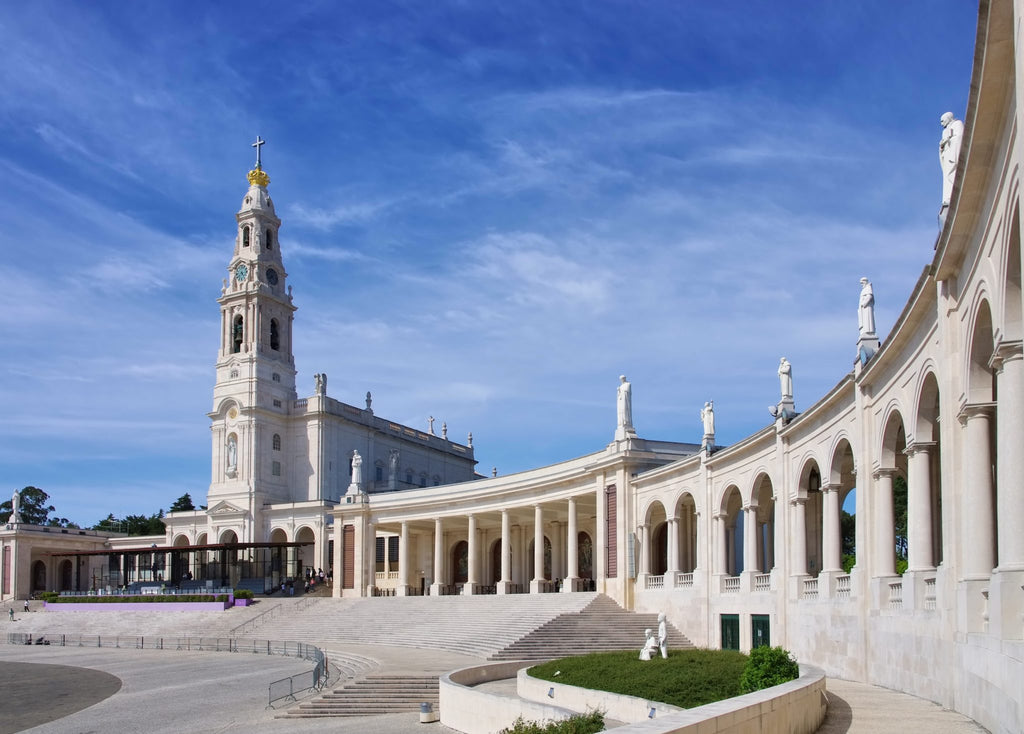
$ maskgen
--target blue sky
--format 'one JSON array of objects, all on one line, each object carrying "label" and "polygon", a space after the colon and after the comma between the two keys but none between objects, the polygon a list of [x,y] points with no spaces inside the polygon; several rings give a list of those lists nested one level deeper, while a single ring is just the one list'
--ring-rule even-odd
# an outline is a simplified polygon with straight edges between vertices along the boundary
[{"label": "blue sky", "polygon": [[376,414],[422,428],[431,414],[459,441],[473,431],[481,473],[509,473],[601,449],[614,435],[616,377],[624,372],[633,383],[634,422],[642,437],[697,442],[703,401],[715,400],[719,444],[735,442],[770,422],[766,407],[778,400],[778,357],[792,361],[797,409],[812,405],[853,366],[860,276],[873,280],[880,334],[888,332],[933,250],[941,185],[937,153],[941,112],[964,114],[973,57],[977,5],[957,2],[717,3],[583,2],[9,3],[0,7],[0,219],[2,227],[0,474],[9,491],[33,483],[49,492],[59,514],[86,525],[113,514],[152,513],[187,491],[204,502],[210,467],[209,419],[219,323],[217,303],[257,133],[268,141],[262,154],[282,225],[281,246],[296,302],[295,347],[300,396],[312,393],[314,372],[327,372],[331,397],[358,405],[370,389]]}]

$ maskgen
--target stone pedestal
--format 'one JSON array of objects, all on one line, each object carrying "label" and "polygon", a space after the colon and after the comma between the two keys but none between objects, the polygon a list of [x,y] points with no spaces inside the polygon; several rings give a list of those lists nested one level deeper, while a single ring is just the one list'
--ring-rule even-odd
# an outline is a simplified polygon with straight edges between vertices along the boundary
[{"label": "stone pedestal", "polygon": [[442,594],[443,584],[436,582],[430,584],[429,589],[429,596],[441,596]]},{"label": "stone pedestal", "polygon": [[395,596],[410,596],[410,587],[407,585],[398,585],[395,590]]},{"label": "stone pedestal", "polygon": [[995,636],[1005,640],[1024,640],[1024,571],[997,571],[991,578],[989,588],[989,631]]},{"label": "stone pedestal", "polygon": [[505,595],[513,593],[512,589],[513,585],[511,582],[498,582],[496,585],[496,593],[499,595]]},{"label": "stone pedestal", "polygon": [[578,591],[581,585],[581,579],[576,577],[567,577],[562,581],[561,593],[570,593]]}]

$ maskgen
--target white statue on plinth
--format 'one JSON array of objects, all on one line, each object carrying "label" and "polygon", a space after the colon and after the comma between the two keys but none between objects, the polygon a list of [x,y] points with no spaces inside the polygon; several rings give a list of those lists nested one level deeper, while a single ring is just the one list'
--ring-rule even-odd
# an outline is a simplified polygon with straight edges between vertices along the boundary
[{"label": "white statue on plinth", "polygon": [[357,450],[353,450],[352,454],[351,463],[352,472],[351,473],[351,483],[350,488],[354,487],[361,490],[362,484],[362,458]]},{"label": "white statue on plinth", "polygon": [[858,320],[858,324],[859,332],[862,337],[875,335],[874,298],[872,285],[866,277],[862,277],[860,281],[862,288],[859,301]]},{"label": "white statue on plinth", "polygon": [[713,401],[708,401],[700,412],[700,416],[702,420],[704,437],[710,437],[714,435],[715,431],[713,405]]},{"label": "white statue on plinth", "polygon": [[617,418],[616,439],[624,439],[629,435],[636,435],[632,420],[631,384],[627,379],[625,375],[620,375],[620,384],[617,390]]},{"label": "white statue on plinth", "polygon": [[952,112],[945,112],[940,119],[943,129],[939,147],[940,161],[943,175],[942,206],[947,207],[950,202],[963,136],[964,128],[962,121],[956,119]]},{"label": "white statue on plinth", "polygon": [[20,514],[20,491],[14,491],[11,502],[12,506],[12,511],[9,519],[9,523],[21,523],[22,521]]},{"label": "white statue on plinth", "polygon": [[226,467],[228,472],[234,472],[237,467],[237,440],[233,434],[228,437],[226,452]]},{"label": "white statue on plinth", "polygon": [[781,357],[780,364],[778,370],[778,374],[780,381],[780,385],[781,397],[783,402],[792,402],[793,396],[792,370],[791,365],[785,357]]}]

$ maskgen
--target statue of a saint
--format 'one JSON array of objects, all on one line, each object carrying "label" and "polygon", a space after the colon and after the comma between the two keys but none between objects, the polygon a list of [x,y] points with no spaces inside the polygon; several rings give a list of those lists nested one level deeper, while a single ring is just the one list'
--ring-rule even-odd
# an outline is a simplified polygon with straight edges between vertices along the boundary
[{"label": "statue of a saint", "polygon": [[320,395],[322,391],[322,387],[321,374],[317,372],[314,376],[315,394]]},{"label": "statue of a saint", "polygon": [[468,433],[467,441],[467,445],[469,448],[473,448],[473,436],[472,431]]},{"label": "statue of a saint", "polygon": [[237,440],[233,433],[228,437],[226,453],[227,455],[227,469],[230,473],[235,470],[237,466]]},{"label": "statue of a saint", "polygon": [[435,418],[432,416],[428,416],[428,433],[431,435],[435,435],[434,430],[434,426]]},{"label": "statue of a saint", "polygon": [[942,206],[949,206],[964,130],[963,122],[955,118],[952,112],[945,112],[940,119],[943,129],[939,147],[940,161],[943,175]]},{"label": "statue of a saint", "polygon": [[631,384],[627,379],[625,375],[620,375],[620,384],[617,391],[617,427],[629,430],[633,429],[632,418],[631,395]]},{"label": "statue of a saint", "polygon": [[352,454],[351,463],[352,472],[351,473],[351,484],[358,488],[362,488],[362,458],[357,450],[353,450]]},{"label": "statue of a saint", "polygon": [[859,331],[862,336],[875,335],[874,302],[873,288],[870,282],[866,277],[862,277],[860,281],[862,288],[859,301],[858,322]]},{"label": "statue of a saint", "polygon": [[372,396],[370,391],[367,391],[365,398],[366,411],[372,412]]},{"label": "statue of a saint", "polygon": [[715,431],[714,422],[713,401],[707,401],[700,414],[703,425],[703,436],[708,437],[713,436]]},{"label": "statue of a saint", "polygon": [[660,652],[663,659],[667,659],[667,621],[666,614],[662,612],[658,616],[658,637]]},{"label": "statue of a saint", "polygon": [[396,449],[391,449],[389,453],[389,472],[393,475],[397,475],[399,466],[400,456],[400,450]]},{"label": "statue of a saint", "polygon": [[781,395],[783,401],[792,401],[793,397],[792,374],[792,370],[791,365],[785,357],[780,359],[780,365],[778,369],[778,373],[780,381]]},{"label": "statue of a saint", "polygon": [[20,510],[20,491],[14,491],[11,502],[12,506],[12,510],[9,521],[11,523],[21,523]]},{"label": "statue of a saint", "polygon": [[447,423],[443,421],[442,426],[442,438],[446,440],[447,440]]}]

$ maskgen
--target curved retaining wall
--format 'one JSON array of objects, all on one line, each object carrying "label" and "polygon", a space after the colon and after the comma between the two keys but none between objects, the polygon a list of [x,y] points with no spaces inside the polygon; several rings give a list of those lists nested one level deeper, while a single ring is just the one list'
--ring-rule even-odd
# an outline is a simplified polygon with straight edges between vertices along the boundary
[{"label": "curved retaining wall", "polygon": [[[648,734],[701,734],[712,731],[722,734],[813,734],[820,726],[826,714],[826,682],[824,672],[818,668],[801,665],[801,677],[791,682],[753,693],[684,711],[664,704],[649,704],[646,700],[547,682],[527,676],[525,669],[536,663],[517,661],[464,668],[444,675],[440,680],[440,714],[443,725],[470,734],[491,734],[509,726],[520,716],[528,720],[562,719],[587,708],[601,708],[612,718],[634,722],[615,730],[622,733],[641,732]],[[510,678],[517,675],[517,689],[534,694],[533,685],[547,698],[548,689],[554,687],[555,700],[568,705],[564,707],[473,689],[480,683]],[[585,703],[573,711],[568,704],[574,701]],[[647,719],[651,706],[655,706],[655,718]],[[524,677],[530,681],[525,689],[521,687]],[[635,717],[641,703],[643,707],[640,718]]]}]

